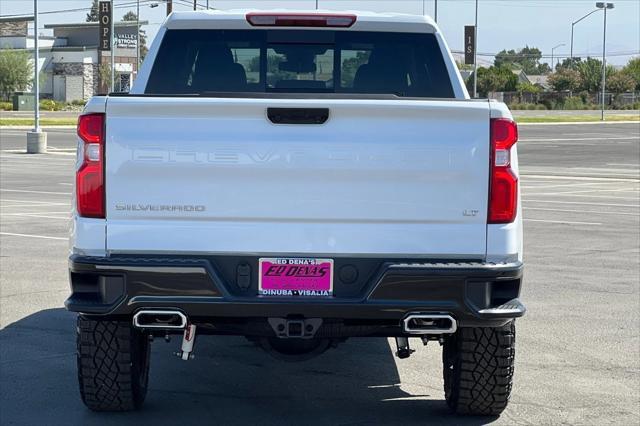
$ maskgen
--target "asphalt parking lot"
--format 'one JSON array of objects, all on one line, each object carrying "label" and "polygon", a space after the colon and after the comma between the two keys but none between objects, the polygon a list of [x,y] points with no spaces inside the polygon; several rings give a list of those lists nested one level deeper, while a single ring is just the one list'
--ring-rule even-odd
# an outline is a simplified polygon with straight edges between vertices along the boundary
[{"label": "asphalt parking lot", "polygon": [[417,352],[407,360],[394,359],[391,344],[383,339],[354,339],[309,362],[289,364],[276,361],[241,338],[200,338],[196,347],[196,359],[185,364],[172,355],[179,343],[154,342],[149,394],[142,412],[100,415],[86,410],[80,401],[76,382],[74,316],[61,308],[68,291],[66,264],[68,216],[73,172],[75,141],[71,128],[49,132],[50,154],[24,155],[25,131],[0,129],[0,424],[83,424],[298,424],[640,424],[640,124],[521,125],[519,146],[525,220],[525,286],[522,297],[528,308],[528,315],[518,321],[516,376],[511,405],[500,418],[459,418],[448,413],[443,400],[440,346],[430,343],[426,348],[414,343]]}]

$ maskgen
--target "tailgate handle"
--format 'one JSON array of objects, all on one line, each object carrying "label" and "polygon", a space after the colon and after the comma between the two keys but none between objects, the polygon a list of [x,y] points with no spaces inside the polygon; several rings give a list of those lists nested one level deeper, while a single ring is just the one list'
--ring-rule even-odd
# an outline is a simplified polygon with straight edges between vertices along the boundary
[{"label": "tailgate handle", "polygon": [[329,108],[267,108],[267,115],[270,121],[275,124],[322,124],[326,122],[329,116]]}]

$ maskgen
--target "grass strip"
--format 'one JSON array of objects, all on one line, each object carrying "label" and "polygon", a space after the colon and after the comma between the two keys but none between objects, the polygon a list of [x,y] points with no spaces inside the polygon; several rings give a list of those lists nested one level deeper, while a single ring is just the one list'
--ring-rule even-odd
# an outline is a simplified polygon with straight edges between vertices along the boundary
[{"label": "grass strip", "polygon": [[[73,125],[75,126],[77,123],[77,118],[68,117],[70,118],[40,118],[40,126]],[[35,121],[31,118],[0,118],[0,126],[33,126]]]},{"label": "grass strip", "polygon": [[[520,123],[555,123],[588,122],[597,122],[601,120],[600,115],[572,115],[552,116],[530,117],[522,116],[518,117],[516,113],[515,120]],[[640,122],[640,115],[611,115],[607,116],[605,113],[605,122],[630,121],[636,121]]]}]

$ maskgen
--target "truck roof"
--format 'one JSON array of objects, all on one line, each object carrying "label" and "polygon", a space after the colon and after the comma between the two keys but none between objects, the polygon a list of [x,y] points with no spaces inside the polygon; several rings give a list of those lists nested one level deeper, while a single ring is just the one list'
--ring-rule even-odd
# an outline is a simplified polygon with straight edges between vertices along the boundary
[{"label": "truck roof", "polygon": [[[435,22],[429,16],[394,13],[379,13],[366,11],[344,10],[272,9],[268,10],[252,9],[234,9],[232,10],[180,11],[171,13],[164,22],[164,26],[169,29],[262,29],[266,27],[257,27],[250,25],[246,18],[248,14],[298,15],[355,15],[357,18],[354,24],[348,28],[326,28],[332,30],[408,32],[432,33],[438,31]],[[302,27],[277,27],[281,29],[298,29]],[[322,30],[322,27],[304,27]]]}]

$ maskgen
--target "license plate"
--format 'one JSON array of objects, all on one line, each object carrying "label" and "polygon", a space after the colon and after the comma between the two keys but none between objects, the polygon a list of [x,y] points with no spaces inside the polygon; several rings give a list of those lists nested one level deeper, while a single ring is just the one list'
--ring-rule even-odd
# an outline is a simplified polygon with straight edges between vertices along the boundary
[{"label": "license plate", "polygon": [[319,297],[325,297],[332,296],[333,288],[333,259],[300,258],[259,258],[259,294],[265,296]]}]

